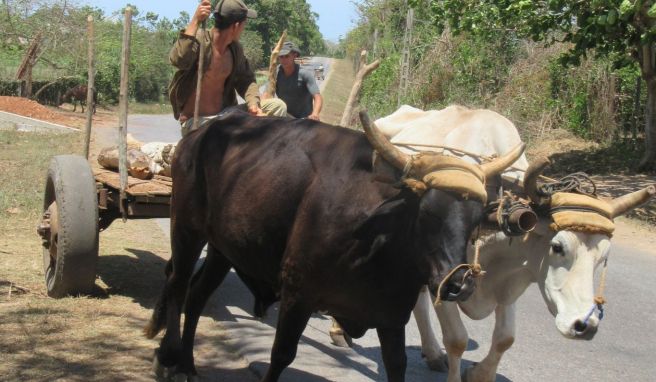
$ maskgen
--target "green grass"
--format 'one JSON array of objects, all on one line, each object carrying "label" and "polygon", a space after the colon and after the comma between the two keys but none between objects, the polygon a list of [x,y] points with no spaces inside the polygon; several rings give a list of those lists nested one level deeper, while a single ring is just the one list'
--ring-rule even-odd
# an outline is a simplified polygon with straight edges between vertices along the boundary
[{"label": "green grass", "polygon": [[65,134],[23,133],[12,131],[0,130],[0,231],[20,229],[33,226],[41,213],[47,168],[52,157],[59,154],[83,153],[83,134]]},{"label": "green grass", "polygon": [[328,81],[322,94],[324,102],[321,114],[322,121],[335,125],[339,124],[354,81],[355,75],[353,70],[353,66],[350,61],[343,59],[335,59],[331,69],[332,73]]},{"label": "green grass", "polygon": [[150,104],[140,103],[129,103],[128,110],[129,114],[173,114],[172,108],[168,101],[164,101],[163,103],[154,103]]}]

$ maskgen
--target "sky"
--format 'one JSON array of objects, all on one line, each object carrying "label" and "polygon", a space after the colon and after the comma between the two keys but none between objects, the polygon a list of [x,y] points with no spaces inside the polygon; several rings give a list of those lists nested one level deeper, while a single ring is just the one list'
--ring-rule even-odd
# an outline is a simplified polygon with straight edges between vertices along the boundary
[{"label": "sky", "polygon": [[[355,7],[352,3],[353,0],[307,0],[313,11],[319,14],[318,26],[324,38],[336,42],[338,41],[339,37],[344,37],[351,28],[357,18]],[[135,5],[141,13],[151,11],[169,19],[176,19],[179,15],[180,11],[187,11],[190,15],[194,13],[196,1],[189,1],[185,2],[169,0],[168,1],[154,0],[129,0],[125,1],[107,0],[79,0],[79,3],[94,6],[103,9],[106,15],[110,15],[114,12],[122,8],[128,3]],[[248,6],[248,0],[244,1]]]}]

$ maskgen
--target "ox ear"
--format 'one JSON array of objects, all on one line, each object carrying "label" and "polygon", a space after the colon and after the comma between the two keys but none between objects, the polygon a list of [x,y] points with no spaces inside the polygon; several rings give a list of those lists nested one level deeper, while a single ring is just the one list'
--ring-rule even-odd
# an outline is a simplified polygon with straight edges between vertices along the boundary
[{"label": "ox ear", "polygon": [[382,235],[388,235],[399,230],[399,228],[404,229],[409,217],[417,213],[419,201],[419,197],[413,192],[407,189],[403,189],[398,195],[385,201],[375,210],[361,223],[354,229],[354,237],[359,240],[372,240]]}]

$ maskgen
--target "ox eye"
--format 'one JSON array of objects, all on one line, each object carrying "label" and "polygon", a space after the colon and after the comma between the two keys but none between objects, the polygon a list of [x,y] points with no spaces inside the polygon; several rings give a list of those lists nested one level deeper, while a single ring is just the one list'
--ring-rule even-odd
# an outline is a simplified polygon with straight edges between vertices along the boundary
[{"label": "ox eye", "polygon": [[563,255],[564,255],[564,250],[562,244],[558,243],[552,243],[551,246],[552,252],[556,254]]}]

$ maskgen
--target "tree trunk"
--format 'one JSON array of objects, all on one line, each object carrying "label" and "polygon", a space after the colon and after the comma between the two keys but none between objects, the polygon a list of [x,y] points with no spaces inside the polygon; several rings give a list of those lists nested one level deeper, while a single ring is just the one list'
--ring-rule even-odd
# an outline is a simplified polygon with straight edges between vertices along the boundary
[{"label": "tree trunk", "polygon": [[656,78],[652,77],[646,80],[648,96],[645,111],[645,151],[638,167],[638,171],[652,171],[656,170]]}]

